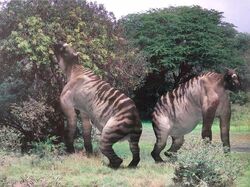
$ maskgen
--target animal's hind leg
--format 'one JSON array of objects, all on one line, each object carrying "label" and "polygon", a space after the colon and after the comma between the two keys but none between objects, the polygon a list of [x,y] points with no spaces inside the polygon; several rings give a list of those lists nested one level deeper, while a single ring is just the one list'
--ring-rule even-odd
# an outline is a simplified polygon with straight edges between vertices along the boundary
[{"label": "animal's hind leg", "polygon": [[140,152],[139,145],[138,145],[140,137],[142,132],[141,128],[136,132],[135,132],[130,135],[129,144],[131,152],[132,152],[133,158],[129,165],[127,166],[130,167],[136,167],[140,161]]},{"label": "animal's hind leg", "polygon": [[176,152],[180,149],[184,142],[184,136],[176,137],[177,136],[172,136],[172,142],[171,146],[164,154],[167,156],[171,156],[171,153],[175,153]]},{"label": "animal's hind leg", "polygon": [[170,129],[170,125],[168,124],[168,120],[165,118],[158,121],[153,122],[153,127],[156,137],[156,143],[155,143],[153,151],[152,150],[151,154],[153,158],[156,162],[163,162],[162,158],[160,156],[161,151],[165,148],[166,144]]},{"label": "animal's hind leg", "polygon": [[105,138],[105,136],[102,136],[101,140],[101,144],[100,148],[102,153],[109,159],[109,167],[114,168],[119,168],[119,167],[121,164],[123,160],[117,156],[112,147],[114,143],[115,143],[121,139],[119,138]]},{"label": "animal's hind leg", "polygon": [[65,131],[66,135],[65,137],[66,151],[69,153],[73,153],[75,152],[73,144],[74,140],[74,137],[76,129],[76,114],[74,108],[69,108],[69,107],[67,108],[63,108],[63,110],[66,116],[67,116],[67,120],[68,124],[67,122],[66,133]]},{"label": "animal's hind leg", "polygon": [[111,119],[106,125],[103,129],[101,136],[101,140],[100,149],[103,154],[109,159],[109,167],[113,168],[117,168],[121,165],[122,161],[122,159],[117,156],[112,147],[114,143],[115,143],[123,138],[128,134],[126,133],[125,133],[121,130],[119,128],[115,128],[117,127],[117,125],[115,121]]}]

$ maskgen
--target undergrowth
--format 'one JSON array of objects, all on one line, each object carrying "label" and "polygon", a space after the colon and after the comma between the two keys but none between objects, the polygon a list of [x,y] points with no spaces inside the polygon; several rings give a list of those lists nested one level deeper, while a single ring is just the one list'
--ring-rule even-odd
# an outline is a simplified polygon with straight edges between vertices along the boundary
[{"label": "undergrowth", "polygon": [[206,140],[200,140],[196,138],[192,138],[192,139],[186,142],[181,150],[178,152],[176,164],[174,181],[182,186],[209,186],[214,187],[231,186],[238,176],[240,176],[246,163],[238,159],[232,154],[224,154],[222,148],[221,144],[215,143],[210,143]]}]

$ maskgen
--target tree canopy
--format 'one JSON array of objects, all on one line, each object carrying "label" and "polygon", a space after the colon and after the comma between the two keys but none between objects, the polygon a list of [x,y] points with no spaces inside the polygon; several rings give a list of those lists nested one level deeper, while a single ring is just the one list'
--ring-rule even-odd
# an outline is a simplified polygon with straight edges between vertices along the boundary
[{"label": "tree canopy", "polygon": [[135,14],[129,15],[122,19],[121,21],[125,29],[126,35],[129,39],[133,41],[136,46],[145,51],[150,61],[153,68],[158,71],[164,68],[171,70],[177,67],[180,62],[188,62],[202,69],[222,69],[225,65],[230,66],[236,66],[240,61],[235,45],[237,32],[233,25],[222,21],[223,15],[222,13],[215,10],[211,10],[203,9],[197,5],[192,7],[173,7],[162,9],[154,9],[142,14]]},{"label": "tree canopy", "polygon": [[[150,64],[152,71],[147,77],[144,86],[138,91],[135,99],[140,109],[148,114],[150,114],[155,103],[158,97],[168,90],[173,88],[174,82],[173,72],[177,71],[181,63],[186,63],[192,67],[192,74],[197,74],[203,71],[209,70],[218,71],[222,71],[227,67],[235,67],[244,62],[237,47],[238,38],[238,32],[234,29],[234,25],[223,21],[223,13],[215,10],[209,10],[196,6],[188,7],[184,6],[182,7],[172,7],[161,9],[153,9],[144,13],[132,14],[128,15],[121,20],[119,24],[123,25],[126,36],[132,41],[134,45],[144,52]],[[147,107],[148,111],[144,111]]]}]

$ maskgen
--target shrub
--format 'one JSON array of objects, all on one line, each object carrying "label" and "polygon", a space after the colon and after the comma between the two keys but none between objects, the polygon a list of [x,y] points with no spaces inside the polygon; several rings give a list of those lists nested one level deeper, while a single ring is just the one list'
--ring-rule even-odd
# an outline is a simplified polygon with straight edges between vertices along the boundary
[{"label": "shrub", "polygon": [[189,141],[188,145],[187,142],[182,149],[178,152],[177,157],[177,165],[175,169],[175,173],[174,182],[183,186],[227,186],[233,183],[237,176],[239,176],[241,170],[243,166],[243,163],[235,158],[233,155],[228,154],[224,154],[222,148],[220,144],[213,143],[209,143],[206,141],[202,141],[193,139],[195,140]]},{"label": "shrub", "polygon": [[232,102],[233,103],[242,105],[246,104],[249,100],[247,93],[243,91],[240,91],[236,93],[235,92],[231,92],[230,95],[230,99]]},{"label": "shrub", "polygon": [[40,141],[49,136],[57,136],[59,142],[63,141],[64,135],[64,116],[61,110],[59,99],[60,94],[65,83],[65,79],[53,55],[52,44],[58,41],[63,41],[68,43],[74,47],[80,54],[80,60],[85,67],[89,67],[95,74],[99,75],[113,86],[132,96],[135,89],[141,86],[148,71],[148,66],[143,54],[126,40],[122,29],[115,19],[112,13],[110,13],[101,5],[83,0],[61,1],[63,0],[25,0],[21,1],[11,0],[0,3],[0,62],[1,66],[0,73],[0,126],[5,125],[11,126],[21,132],[25,137],[22,148],[23,152],[29,150],[25,144],[34,141]]},{"label": "shrub", "polygon": [[20,147],[20,145],[21,133],[11,128],[3,126],[3,127],[0,128],[0,148],[1,150],[12,151],[18,151]]},{"label": "shrub", "polygon": [[65,153],[65,147],[63,143],[55,144],[56,141],[57,143],[57,138],[54,136],[50,137],[48,137],[45,141],[37,142],[33,142],[32,145],[33,148],[30,151],[30,153],[37,155],[41,158],[45,158],[43,157],[49,158],[53,158],[53,157],[61,155]]}]

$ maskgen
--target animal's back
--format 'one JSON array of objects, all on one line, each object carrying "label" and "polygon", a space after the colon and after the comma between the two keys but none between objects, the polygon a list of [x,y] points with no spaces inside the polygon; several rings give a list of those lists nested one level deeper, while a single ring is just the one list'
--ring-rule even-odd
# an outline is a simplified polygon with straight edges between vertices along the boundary
[{"label": "animal's back", "polygon": [[217,73],[212,72],[208,72],[195,77],[188,81],[180,85],[172,91],[168,92],[164,95],[161,98],[157,103],[153,115],[153,120],[164,117],[169,119],[169,125],[171,125],[171,135],[183,135],[191,132],[202,119],[202,108],[208,96],[211,97],[209,94],[215,94],[217,98],[220,98],[219,105],[216,111],[219,115],[223,110],[223,106],[225,106],[225,102],[227,104],[228,97],[224,87],[220,85],[221,83],[222,75]]},{"label": "animal's back", "polygon": [[116,116],[120,121],[124,120],[128,123],[132,123],[136,126],[141,124],[139,117],[138,112],[134,103],[129,97],[122,93],[118,90],[114,88],[108,83],[102,80],[97,76],[89,72],[88,75],[83,74],[78,77],[78,82],[75,86],[76,90],[74,97],[75,108],[81,111],[86,112],[90,115],[91,119],[100,131],[104,127],[107,122],[111,117]]}]

